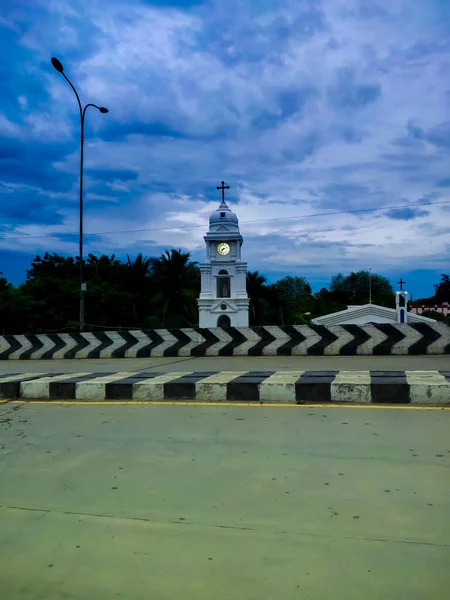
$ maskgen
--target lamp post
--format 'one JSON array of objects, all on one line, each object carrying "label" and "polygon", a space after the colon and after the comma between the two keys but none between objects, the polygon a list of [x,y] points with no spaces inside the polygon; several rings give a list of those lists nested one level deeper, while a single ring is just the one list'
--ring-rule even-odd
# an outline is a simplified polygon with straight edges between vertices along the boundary
[{"label": "lamp post", "polygon": [[51,61],[53,66],[58,72],[62,74],[73,90],[77,99],[80,113],[80,121],[81,127],[80,134],[80,175],[79,198],[79,245],[80,267],[80,287],[79,310],[79,328],[80,332],[84,330],[85,321],[84,298],[84,294],[86,290],[86,285],[84,281],[83,264],[83,173],[84,151],[84,127],[86,111],[88,107],[94,107],[102,113],[109,113],[108,109],[104,107],[100,107],[94,104],[90,103],[83,107],[76,89],[64,72],[64,68],[61,62],[56,58],[52,56]]}]

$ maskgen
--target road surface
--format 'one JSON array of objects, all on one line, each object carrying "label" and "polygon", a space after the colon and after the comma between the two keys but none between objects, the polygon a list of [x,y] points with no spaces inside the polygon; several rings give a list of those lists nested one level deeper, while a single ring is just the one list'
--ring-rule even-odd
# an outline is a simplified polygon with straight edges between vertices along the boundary
[{"label": "road surface", "polygon": [[127,359],[91,359],[55,360],[9,360],[0,361],[0,373],[58,373],[136,371],[142,370],[164,372],[178,371],[191,372],[220,371],[237,371],[246,370],[250,371],[311,370],[349,370],[353,371],[372,370],[450,370],[450,357],[442,355],[431,355],[429,356],[319,356],[269,357],[175,357]]},{"label": "road surface", "polygon": [[26,404],[8,403],[0,405],[0,590],[4,600],[154,599],[217,600],[282,600],[414,599],[443,600],[450,586],[450,410],[374,408],[165,405]]}]

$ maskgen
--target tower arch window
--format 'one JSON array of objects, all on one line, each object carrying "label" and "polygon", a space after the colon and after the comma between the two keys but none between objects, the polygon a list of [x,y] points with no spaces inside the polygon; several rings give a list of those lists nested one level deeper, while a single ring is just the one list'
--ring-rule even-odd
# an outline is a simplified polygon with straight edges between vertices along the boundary
[{"label": "tower arch window", "polygon": [[217,298],[229,298],[231,290],[230,281],[230,277],[228,271],[222,269],[218,272],[217,279]]},{"label": "tower arch window", "polygon": [[227,315],[220,315],[217,322],[217,327],[225,328],[229,328],[231,325],[230,317]]}]

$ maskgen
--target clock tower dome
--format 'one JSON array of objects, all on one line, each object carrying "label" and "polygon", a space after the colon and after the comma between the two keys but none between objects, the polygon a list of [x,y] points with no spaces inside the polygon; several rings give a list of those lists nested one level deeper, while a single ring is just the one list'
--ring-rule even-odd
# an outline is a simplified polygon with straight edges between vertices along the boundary
[{"label": "clock tower dome", "polygon": [[248,326],[249,320],[249,300],[246,289],[247,264],[241,260],[241,251],[243,239],[239,231],[238,218],[230,209],[225,201],[224,190],[230,188],[223,183],[217,189],[222,190],[222,201],[218,209],[209,218],[209,230],[204,237],[206,245],[206,262],[200,264],[201,280],[201,292],[198,300],[199,316],[199,324],[201,328],[238,326]]}]

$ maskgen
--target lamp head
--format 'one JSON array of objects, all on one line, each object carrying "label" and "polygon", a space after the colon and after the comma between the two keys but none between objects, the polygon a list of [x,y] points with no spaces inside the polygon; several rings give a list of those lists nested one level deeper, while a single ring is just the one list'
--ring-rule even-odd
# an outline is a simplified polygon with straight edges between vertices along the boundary
[{"label": "lamp head", "polygon": [[107,108],[103,107],[99,107],[100,112],[104,114],[108,113],[110,111]]},{"label": "lamp head", "polygon": [[62,64],[56,57],[52,57],[51,60],[53,66],[59,73],[63,73],[64,71],[63,65]]}]

